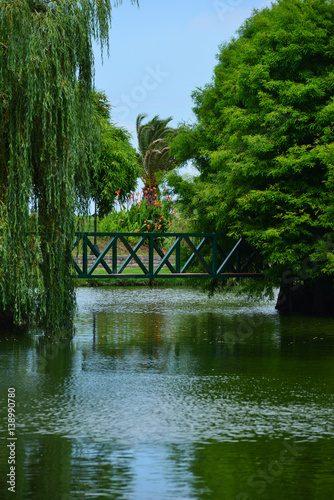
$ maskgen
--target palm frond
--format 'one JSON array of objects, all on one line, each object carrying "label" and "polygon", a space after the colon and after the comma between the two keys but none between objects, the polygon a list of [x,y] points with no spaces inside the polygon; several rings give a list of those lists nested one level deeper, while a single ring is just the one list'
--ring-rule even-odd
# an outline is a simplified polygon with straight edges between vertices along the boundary
[{"label": "palm frond", "polygon": [[147,187],[151,187],[156,184],[156,174],[159,172],[165,173],[175,167],[177,163],[176,159],[170,156],[170,149],[167,142],[169,137],[173,137],[177,134],[177,130],[167,126],[173,118],[160,119],[158,115],[154,116],[151,120],[146,123],[142,122],[148,115],[143,113],[138,115],[136,123],[139,150],[143,158],[141,179]]}]

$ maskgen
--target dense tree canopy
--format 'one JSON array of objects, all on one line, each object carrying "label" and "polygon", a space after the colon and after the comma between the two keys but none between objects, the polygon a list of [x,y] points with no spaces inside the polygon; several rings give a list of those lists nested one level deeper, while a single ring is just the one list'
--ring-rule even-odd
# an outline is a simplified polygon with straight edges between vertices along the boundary
[{"label": "dense tree canopy", "polygon": [[96,201],[99,216],[103,216],[107,214],[112,210],[116,197],[116,191],[119,192],[118,201],[126,199],[131,192],[135,190],[140,171],[139,159],[135,149],[130,142],[131,136],[127,131],[113,124],[110,118],[110,106],[104,92],[95,92],[93,95],[94,105],[97,115],[97,123],[100,134],[100,139],[98,142],[98,150],[96,156],[96,162],[91,168],[91,195]]},{"label": "dense tree canopy", "polygon": [[[110,0],[5,0],[0,3],[0,213],[1,220],[0,249],[1,268],[0,275],[0,319],[20,323],[35,312],[47,331],[57,331],[72,324],[74,305],[74,290],[70,276],[75,210],[80,209],[87,203],[89,192],[89,166],[94,160],[92,98],[93,59],[92,38],[103,47],[108,41],[112,6]],[[37,286],[37,298],[34,291]]]},{"label": "dense tree canopy", "polygon": [[[283,278],[283,284],[298,288],[305,306],[318,312],[334,310],[333,289],[334,257],[333,253],[334,167],[334,0],[279,0],[270,7],[254,13],[238,31],[238,36],[229,43],[221,45],[212,83],[194,92],[195,112],[199,121],[196,126],[183,125],[170,150],[180,162],[193,158],[200,174],[191,182],[186,182],[174,173],[170,177],[170,181],[199,228],[247,236],[249,242],[258,248],[270,267],[267,271],[267,281],[279,286],[278,276]],[[329,298],[325,306],[317,306],[307,300],[304,292],[311,287],[316,287],[317,280],[326,283]]]}]

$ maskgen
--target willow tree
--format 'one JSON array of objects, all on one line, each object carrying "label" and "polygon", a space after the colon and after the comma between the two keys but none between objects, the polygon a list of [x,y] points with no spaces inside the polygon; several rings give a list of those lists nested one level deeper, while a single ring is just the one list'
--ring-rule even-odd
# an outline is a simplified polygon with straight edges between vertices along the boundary
[{"label": "willow tree", "polygon": [[[49,333],[71,327],[75,303],[74,290],[71,278],[71,247],[73,240],[76,210],[81,210],[87,203],[89,162],[93,161],[92,130],[92,101],[93,57],[92,40],[97,41],[101,47],[107,46],[112,7],[110,0],[7,0],[0,3],[0,201],[0,256],[1,260],[0,281],[0,320],[20,324],[34,315]],[[122,2],[114,1],[114,6]]]}]

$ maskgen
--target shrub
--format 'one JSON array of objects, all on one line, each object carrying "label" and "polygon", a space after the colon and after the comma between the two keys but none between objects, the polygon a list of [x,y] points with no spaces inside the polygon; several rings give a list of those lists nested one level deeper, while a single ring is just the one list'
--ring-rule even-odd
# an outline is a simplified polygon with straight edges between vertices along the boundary
[{"label": "shrub", "polygon": [[170,226],[174,217],[175,211],[173,202],[170,196],[161,196],[159,200],[155,202],[153,206],[149,205],[144,197],[139,198],[139,192],[131,194],[126,204],[119,203],[119,207],[106,216],[99,222],[98,229],[101,232],[168,232]]}]

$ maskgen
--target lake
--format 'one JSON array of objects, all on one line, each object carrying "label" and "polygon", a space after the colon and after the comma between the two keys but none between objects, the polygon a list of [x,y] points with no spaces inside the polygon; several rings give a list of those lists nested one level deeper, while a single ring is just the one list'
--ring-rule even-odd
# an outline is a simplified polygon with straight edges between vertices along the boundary
[{"label": "lake", "polygon": [[[205,293],[189,287],[102,287],[77,289],[76,334],[72,340],[46,342],[38,329],[19,335],[2,334],[0,338],[1,406],[0,499],[64,500],[76,499],[163,500],[328,500],[334,497],[334,319],[298,316],[282,317],[274,309],[275,301],[256,302],[229,292],[209,298]],[[9,387],[13,410],[15,402],[15,433],[10,436],[7,427]],[[10,478],[15,481],[15,493],[8,491]],[[15,460],[15,470],[10,471],[9,459]]]}]

